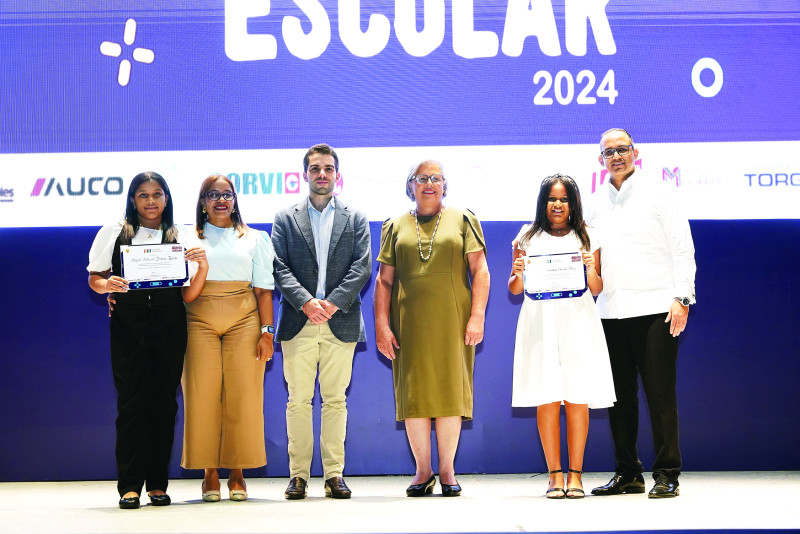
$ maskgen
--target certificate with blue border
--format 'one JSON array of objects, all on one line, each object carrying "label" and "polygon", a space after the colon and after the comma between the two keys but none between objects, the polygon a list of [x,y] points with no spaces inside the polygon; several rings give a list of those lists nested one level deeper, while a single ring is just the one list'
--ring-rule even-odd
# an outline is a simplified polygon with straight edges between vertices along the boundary
[{"label": "certificate with blue border", "polygon": [[580,251],[575,252],[545,255],[535,255],[525,256],[525,265],[523,273],[523,278],[525,293],[534,300],[544,300],[577,297],[583,295],[588,286],[585,266]]},{"label": "certificate with blue border", "polygon": [[129,282],[129,290],[180,287],[188,280],[188,264],[185,258],[185,250],[182,244],[168,243],[166,244],[140,245],[130,245],[122,246],[120,252],[121,256],[122,276]]}]

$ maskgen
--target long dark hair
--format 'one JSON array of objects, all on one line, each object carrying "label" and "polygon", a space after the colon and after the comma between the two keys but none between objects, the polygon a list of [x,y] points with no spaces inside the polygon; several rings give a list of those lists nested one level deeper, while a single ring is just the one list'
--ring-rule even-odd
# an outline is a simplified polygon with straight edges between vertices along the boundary
[{"label": "long dark hair", "polygon": [[561,183],[566,189],[569,206],[568,226],[575,231],[582,246],[587,252],[591,252],[590,240],[583,217],[581,199],[578,186],[570,176],[558,173],[547,177],[542,182],[537,202],[536,215],[529,230],[522,235],[519,242],[520,249],[524,247],[536,235],[543,231],[551,231],[551,225],[547,215],[547,207],[550,191],[556,183]]},{"label": "long dark hair", "polygon": [[164,242],[177,242],[178,234],[178,230],[174,223],[173,216],[173,199],[168,186],[164,178],[156,172],[151,171],[147,171],[136,175],[133,179],[129,187],[127,198],[125,217],[125,223],[123,229],[124,235],[129,238],[133,237],[139,229],[140,225],[134,198],[137,190],[143,184],[149,181],[153,181],[157,182],[167,197],[165,207],[161,215],[160,227],[164,237]]},{"label": "long dark hair", "polygon": [[204,207],[202,202],[206,194],[217,180],[222,179],[227,182],[234,193],[234,200],[233,209],[231,215],[231,220],[238,233],[238,237],[241,237],[247,233],[248,227],[243,222],[238,204],[238,197],[233,183],[228,176],[217,174],[209,176],[202,182],[196,206],[196,233],[200,239],[204,239],[204,231],[205,223],[208,222],[208,214],[204,211]]}]

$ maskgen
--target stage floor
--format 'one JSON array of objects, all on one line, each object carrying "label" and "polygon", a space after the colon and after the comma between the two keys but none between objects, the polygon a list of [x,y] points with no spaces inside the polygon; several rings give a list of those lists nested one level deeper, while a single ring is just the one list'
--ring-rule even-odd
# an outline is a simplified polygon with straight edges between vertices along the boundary
[{"label": "stage floor", "polygon": [[[287,478],[248,479],[249,501],[204,503],[200,500],[200,480],[175,480],[170,482],[171,507],[156,508],[148,504],[137,510],[119,510],[114,481],[11,483],[0,483],[0,532],[57,532],[62,533],[195,532],[376,533],[505,532],[757,529],[800,529],[800,472],[690,472],[681,476],[680,497],[672,499],[648,499],[646,494],[549,501],[543,495],[548,481],[545,474],[459,475],[464,492],[460,498],[440,498],[438,482],[434,496],[414,499],[404,497],[410,476],[346,477],[354,496],[349,500],[324,499],[322,479],[311,479],[308,498],[297,502],[283,499]],[[608,481],[612,473],[585,473],[583,480],[587,491]],[[647,477],[648,490],[653,482]]]}]

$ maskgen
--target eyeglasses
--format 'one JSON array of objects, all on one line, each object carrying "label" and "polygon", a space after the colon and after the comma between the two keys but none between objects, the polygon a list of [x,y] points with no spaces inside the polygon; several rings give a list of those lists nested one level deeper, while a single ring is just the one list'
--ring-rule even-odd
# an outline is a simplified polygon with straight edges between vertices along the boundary
[{"label": "eyeglasses", "polygon": [[231,201],[235,198],[235,194],[229,191],[221,193],[217,191],[213,190],[212,191],[208,191],[205,195],[206,198],[212,201],[216,201],[221,198],[227,201]]},{"label": "eyeglasses", "polygon": [[441,183],[444,179],[444,175],[440,174],[427,175],[423,174],[413,175],[409,181],[415,180],[417,184],[424,185],[429,181],[433,184]]},{"label": "eyeglasses", "polygon": [[607,159],[614,157],[615,152],[616,153],[621,156],[625,156],[633,149],[633,145],[627,145],[614,148],[607,148],[601,151],[602,156]]}]

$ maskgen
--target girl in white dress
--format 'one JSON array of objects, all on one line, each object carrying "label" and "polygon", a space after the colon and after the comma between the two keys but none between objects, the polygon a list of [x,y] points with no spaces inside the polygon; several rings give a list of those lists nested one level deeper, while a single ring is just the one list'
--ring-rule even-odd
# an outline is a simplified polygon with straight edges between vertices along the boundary
[{"label": "girl in white dress", "polygon": [[[600,274],[600,249],[596,234],[588,229],[583,219],[580,196],[577,185],[569,176],[557,174],[544,178],[538,198],[535,221],[522,227],[513,244],[513,264],[508,286],[513,295],[523,293],[524,256],[580,252],[587,271],[588,291],[579,297],[536,301],[525,295],[517,326],[514,361],[512,407],[537,406],[537,423],[550,476],[546,497],[559,499],[584,497],[581,481],[582,465],[589,424],[588,408],[604,408],[612,405],[615,400],[609,357],[601,322],[592,297],[600,293],[603,286]],[[560,457],[560,406],[563,402],[566,410],[569,468],[566,491]]]}]

